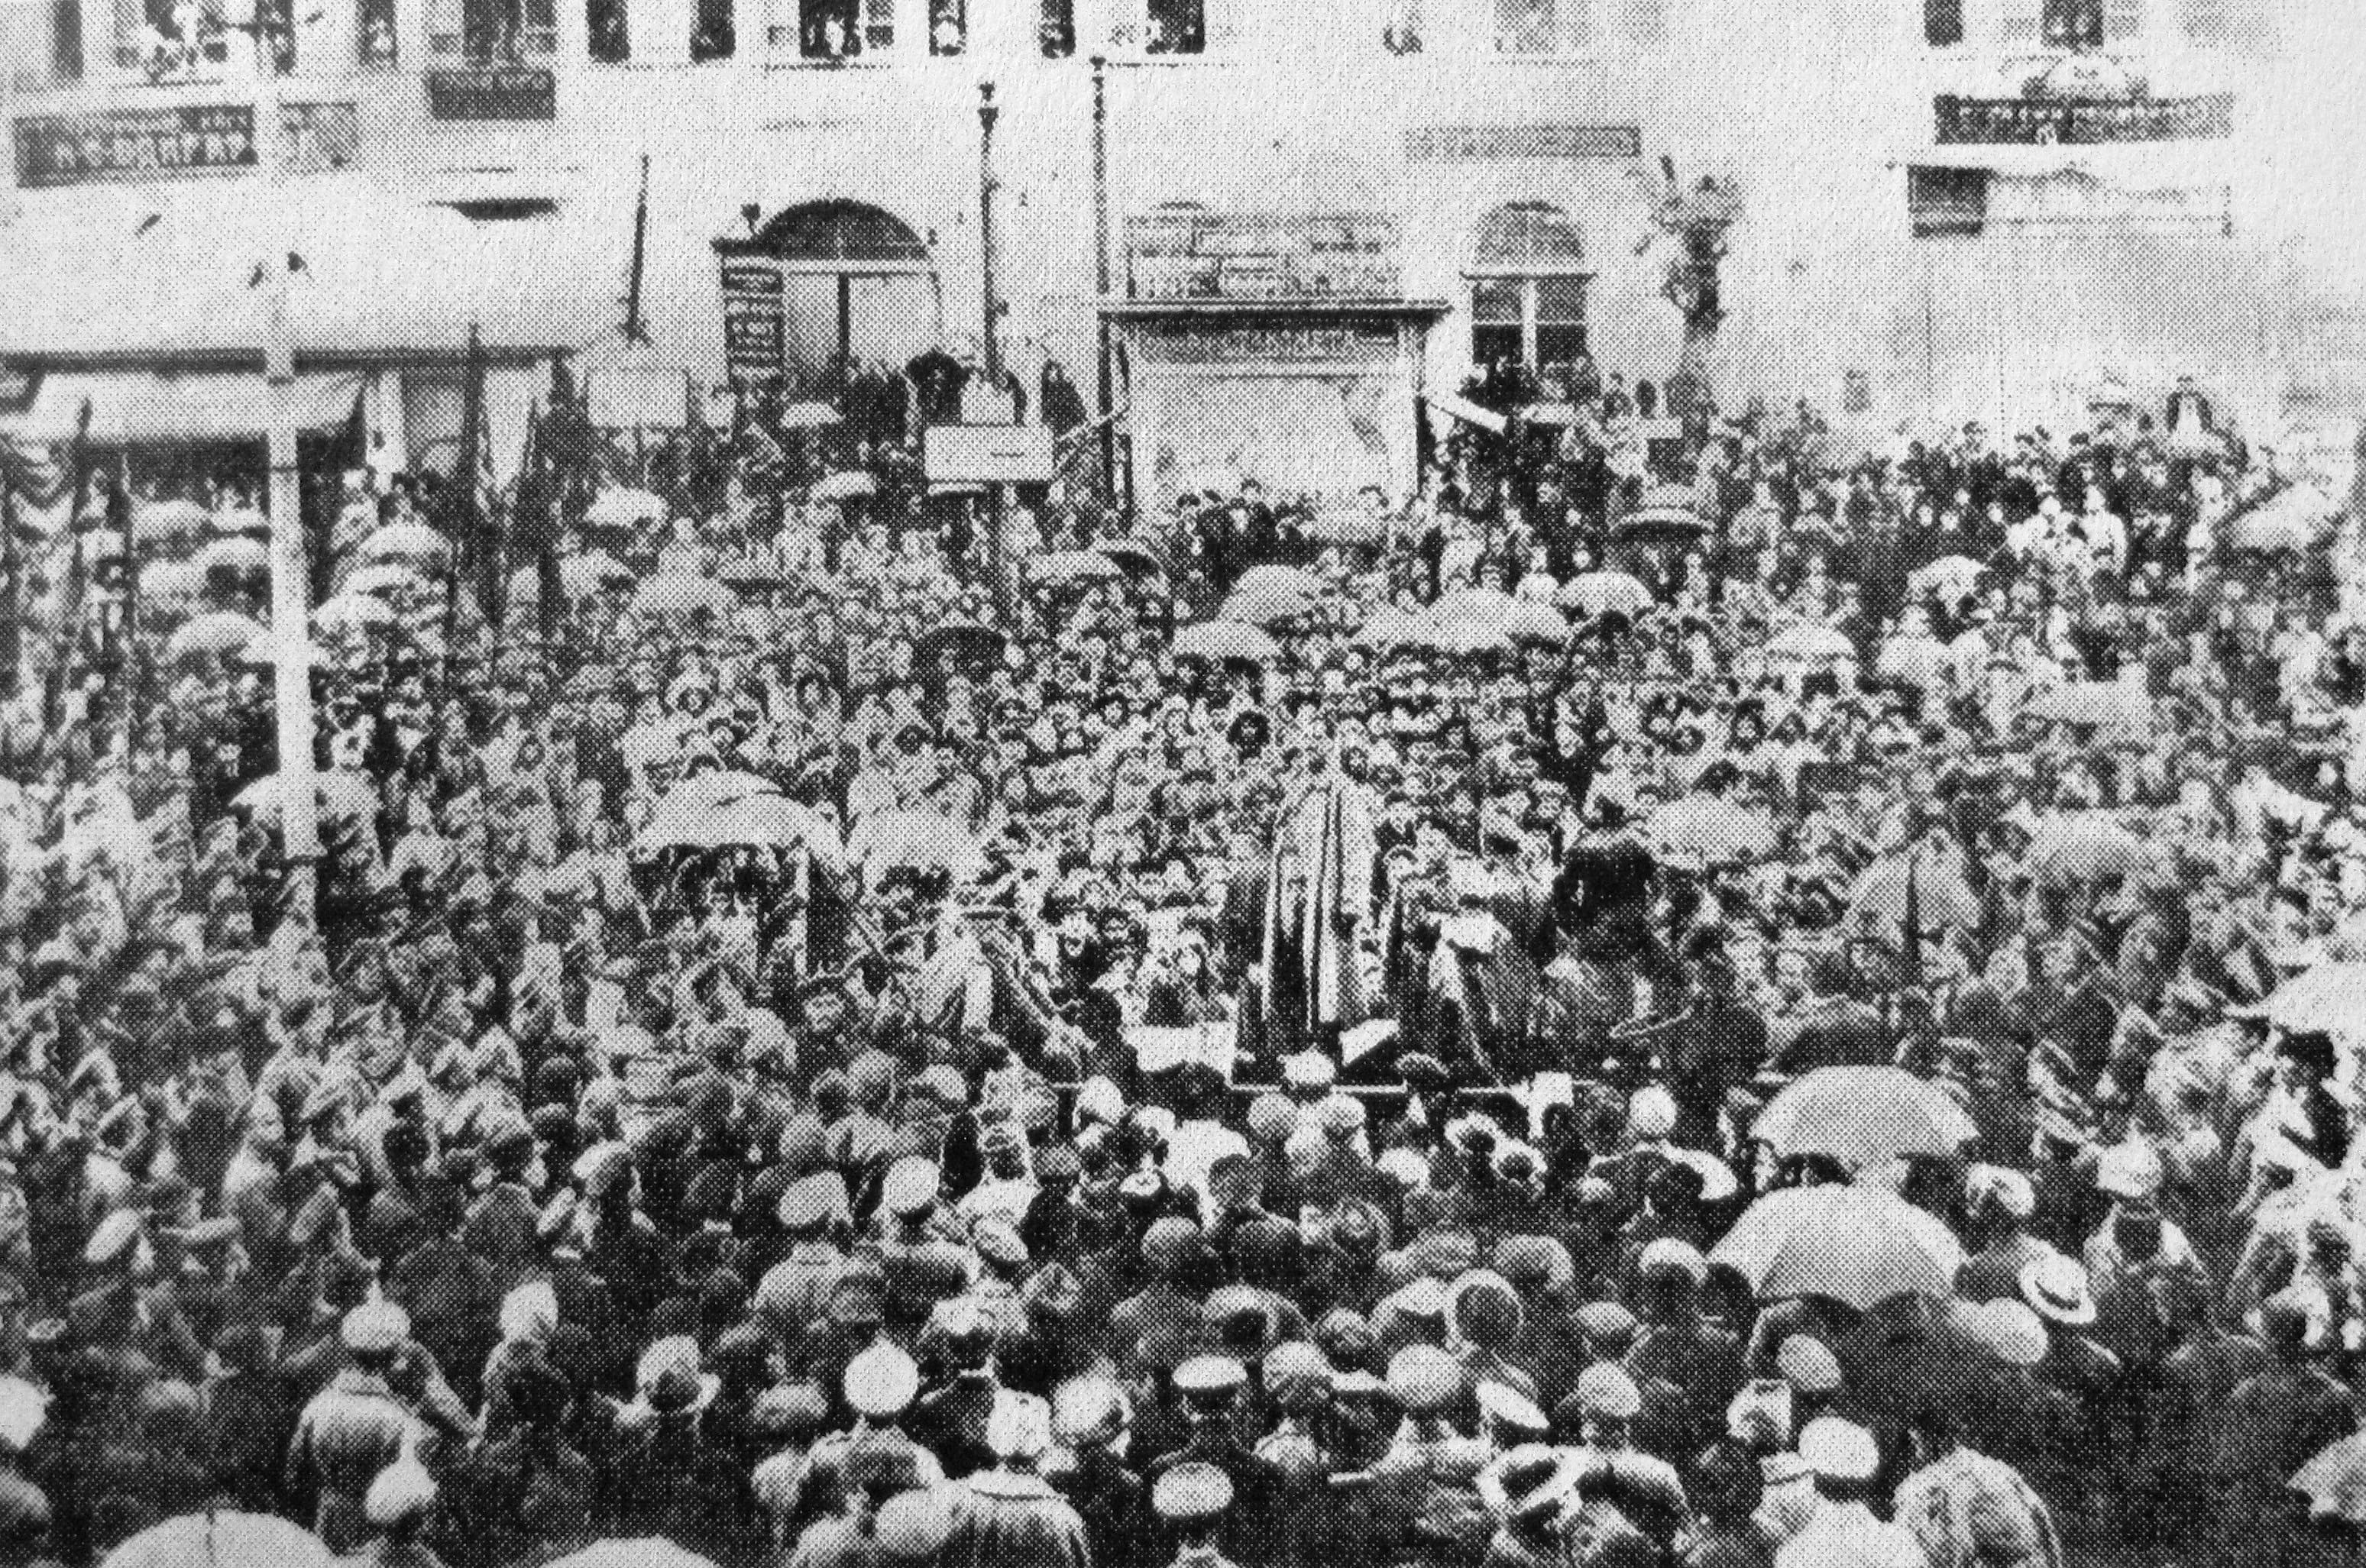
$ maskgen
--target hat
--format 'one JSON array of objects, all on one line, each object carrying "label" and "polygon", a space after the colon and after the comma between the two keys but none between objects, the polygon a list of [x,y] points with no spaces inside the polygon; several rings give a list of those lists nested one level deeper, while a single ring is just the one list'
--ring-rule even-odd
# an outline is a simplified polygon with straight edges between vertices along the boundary
[{"label": "hat", "polygon": [[1574,1314],[1576,1323],[1588,1342],[1597,1350],[1621,1354],[1632,1342],[1640,1328],[1634,1313],[1616,1301],[1598,1301],[1586,1304]]},{"label": "hat", "polygon": [[1173,1372],[1173,1383],[1177,1392],[1188,1397],[1211,1400],[1232,1395],[1246,1384],[1247,1373],[1242,1363],[1227,1355],[1198,1355],[1184,1361]]},{"label": "hat", "polygon": [[1097,1076],[1086,1081],[1078,1089],[1076,1103],[1076,1112],[1079,1124],[1097,1122],[1113,1126],[1124,1119],[1126,1109],[1124,1096],[1114,1082],[1105,1077]]},{"label": "hat", "polygon": [[586,1201],[596,1204],[631,1171],[633,1160],[631,1148],[620,1141],[607,1141],[593,1145],[577,1158],[571,1173],[580,1185]]},{"label": "hat", "polygon": [[2148,1199],[2158,1193],[2164,1172],[2159,1154],[2150,1144],[2140,1138],[2132,1138],[2103,1150],[2098,1159],[2096,1185],[2103,1193],[2124,1199]]},{"label": "hat", "polygon": [[383,1355],[394,1351],[409,1339],[411,1325],[408,1314],[399,1305],[383,1299],[367,1301],[347,1312],[341,1322],[340,1337],[346,1350],[359,1355]]},{"label": "hat", "polygon": [[1335,1372],[1330,1361],[1317,1346],[1303,1340],[1291,1340],[1278,1346],[1263,1360],[1260,1380],[1268,1395],[1284,1413],[1303,1413],[1324,1406],[1331,1394]]},{"label": "hat", "polygon": [[1337,1069],[1330,1058],[1316,1051],[1304,1050],[1285,1058],[1280,1065],[1283,1082],[1287,1088],[1309,1092],[1326,1091],[1336,1081]]},{"label": "hat", "polygon": [[893,1344],[878,1343],[862,1350],[848,1365],[842,1381],[846,1402],[860,1416],[875,1420],[891,1420],[904,1414],[917,1396],[920,1383],[918,1365],[907,1352]]},{"label": "hat", "polygon": [[1205,1249],[1200,1226],[1189,1219],[1170,1215],[1155,1220],[1145,1232],[1141,1245],[1142,1256],[1154,1271],[1163,1275],[1173,1275],[1196,1263]]},{"label": "hat", "polygon": [[1389,1391],[1405,1410],[1415,1413],[1433,1413],[1445,1409],[1458,1399],[1462,1392],[1461,1365],[1445,1350],[1433,1346],[1415,1344],[1399,1350],[1389,1362],[1386,1380]]},{"label": "hat", "polygon": [[689,1415],[704,1408],[720,1391],[720,1378],[702,1369],[698,1341],[685,1334],[659,1338],[642,1355],[637,1369],[637,1405],[659,1415]]},{"label": "hat", "polygon": [[986,1262],[1006,1270],[1022,1269],[1029,1260],[1029,1251],[1017,1227],[1005,1218],[996,1215],[982,1219],[974,1229],[971,1239],[977,1255]]},{"label": "hat", "polygon": [[1795,1334],[1783,1339],[1776,1352],[1776,1366],[1784,1377],[1799,1392],[1812,1394],[1832,1393],[1840,1388],[1842,1381],[1842,1368],[1832,1351],[1821,1341],[1809,1336]]},{"label": "hat", "polygon": [[1176,1525],[1203,1522],[1219,1517],[1231,1506],[1234,1495],[1233,1484],[1223,1470],[1210,1462],[1191,1461],[1172,1466],[1158,1475],[1152,1489],[1152,1506],[1159,1518]]},{"label": "hat", "polygon": [[1051,1406],[1040,1396],[1008,1388],[997,1390],[984,1433],[988,1450],[999,1460],[1032,1460],[1040,1457],[1051,1448],[1053,1440]]},{"label": "hat", "polygon": [[844,1180],[834,1171],[822,1171],[800,1178],[784,1192],[777,1209],[778,1219],[784,1227],[794,1230],[812,1228],[845,1213],[849,1205]]},{"label": "hat", "polygon": [[1986,1164],[1974,1166],[1966,1174],[1965,1188],[1966,1208],[1975,1213],[1990,1208],[2012,1219],[2026,1220],[2035,1213],[2035,1189],[2028,1177],[2020,1171]]},{"label": "hat", "polygon": [[2094,1324],[2099,1314],[2086,1270],[2076,1260],[2056,1254],[2037,1258],[2022,1268],[2018,1279],[2022,1295],[2040,1317],[2072,1327]]},{"label": "hat", "polygon": [[560,1310],[555,1289],[548,1281],[531,1281],[514,1287],[502,1301],[499,1316],[501,1333],[506,1340],[520,1341],[545,1338],[558,1326]]},{"label": "hat", "polygon": [[1634,1379],[1622,1366],[1607,1361],[1589,1365],[1579,1376],[1572,1395],[1573,1401],[1583,1415],[1623,1420],[1634,1418],[1642,1409],[1641,1394]]},{"label": "hat", "polygon": [[1645,1278],[1667,1274],[1682,1274],[1696,1287],[1705,1282],[1708,1270],[1707,1259],[1696,1247],[1675,1238],[1660,1238],[1648,1244],[1642,1250],[1638,1263],[1639,1272]]},{"label": "hat", "polygon": [[1566,1284],[1574,1279],[1574,1264],[1565,1245],[1552,1238],[1540,1236],[1507,1236],[1496,1241],[1489,1260],[1495,1272],[1515,1285],[1551,1288]]},{"label": "hat", "polygon": [[882,1207],[890,1215],[907,1215],[921,1213],[938,1201],[941,1190],[941,1172],[934,1160],[912,1155],[896,1160],[889,1166],[883,1180],[881,1200]]},{"label": "hat", "polygon": [[127,1259],[141,1233],[141,1217],[132,1211],[118,1209],[107,1214],[95,1229],[84,1249],[84,1262],[93,1267],[107,1267]]},{"label": "hat", "polygon": [[1120,1385],[1108,1376],[1088,1374],[1064,1381],[1053,1393],[1052,1406],[1054,1433],[1065,1445],[1074,1448],[1113,1439],[1124,1428],[1130,1414],[1126,1394]]},{"label": "hat", "polygon": [[1981,1347],[2007,1365],[2027,1368],[2043,1362],[2049,1347],[2049,1337],[2043,1320],[2030,1306],[2020,1301],[2005,1299],[1989,1302],[1980,1307],[1976,1333]]},{"label": "hat", "polygon": [[1541,1437],[1549,1431],[1549,1420],[1534,1401],[1506,1384],[1482,1380],[1474,1391],[1475,1401],[1483,1421],[1506,1433],[1529,1433]]},{"label": "hat", "polygon": [[960,1073],[948,1064],[938,1063],[925,1069],[914,1078],[909,1087],[909,1093],[931,1100],[949,1112],[961,1110],[968,1105],[968,1089]]},{"label": "hat", "polygon": [[1878,1469],[1880,1455],[1873,1435],[1861,1426],[1832,1417],[1822,1417],[1809,1422],[1801,1434],[1798,1445],[1799,1455],[1817,1478],[1850,1482],[1869,1481]]},{"label": "hat", "polygon": [[1629,1101],[1628,1116],[1629,1126],[1638,1137],[1647,1139],[1665,1138],[1673,1131],[1677,1119],[1677,1108],[1673,1097],[1666,1090],[1656,1085],[1649,1085],[1636,1092]]},{"label": "hat", "polygon": [[46,1422],[49,1395],[39,1386],[19,1376],[0,1376],[0,1450],[21,1453],[29,1446]]},{"label": "hat", "polygon": [[381,1529],[390,1529],[425,1517],[435,1506],[438,1491],[433,1476],[416,1458],[407,1453],[380,1471],[368,1486],[364,1505],[367,1524]]},{"label": "hat", "polygon": [[1284,1095],[1269,1092],[1258,1095],[1250,1104],[1247,1114],[1247,1125],[1252,1137],[1262,1142],[1279,1142],[1286,1140],[1298,1127],[1299,1114],[1296,1105]]}]

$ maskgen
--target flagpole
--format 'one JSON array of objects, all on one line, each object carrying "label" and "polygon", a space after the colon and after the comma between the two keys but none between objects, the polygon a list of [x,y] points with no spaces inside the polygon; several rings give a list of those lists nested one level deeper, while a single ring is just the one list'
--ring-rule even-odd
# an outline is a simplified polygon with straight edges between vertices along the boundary
[{"label": "flagpole", "polygon": [[45,672],[42,713],[44,728],[54,732],[61,722],[65,681],[69,678],[81,610],[84,578],[82,554],[76,536],[86,504],[88,486],[86,465],[87,436],[93,415],[93,405],[86,397],[82,403],[71,448],[72,497],[66,530],[66,545],[69,551],[67,594],[60,614],[52,662]]},{"label": "flagpole", "polygon": [[0,456],[0,571],[6,575],[6,598],[0,600],[0,698],[14,699],[21,689],[22,625],[22,558],[18,537],[15,455],[13,450]]},{"label": "flagpole", "polygon": [[123,605],[122,645],[119,655],[119,700],[122,706],[124,758],[127,775],[135,758],[139,734],[143,674],[139,658],[140,571],[136,532],[137,509],[131,495],[128,453],[118,456],[118,490],[123,501],[122,549],[125,577]]}]

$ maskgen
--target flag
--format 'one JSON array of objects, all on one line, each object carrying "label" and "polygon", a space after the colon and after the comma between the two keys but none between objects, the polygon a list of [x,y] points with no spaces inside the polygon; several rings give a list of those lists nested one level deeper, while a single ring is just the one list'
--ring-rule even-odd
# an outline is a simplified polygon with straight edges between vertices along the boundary
[{"label": "flag", "polygon": [[487,366],[479,331],[473,324],[468,332],[464,374],[460,444],[446,496],[445,532],[453,539],[457,555],[455,575],[471,577],[477,585],[480,604],[489,622],[498,626],[501,609],[502,543],[499,536],[498,512],[490,497],[490,435],[485,398]]}]

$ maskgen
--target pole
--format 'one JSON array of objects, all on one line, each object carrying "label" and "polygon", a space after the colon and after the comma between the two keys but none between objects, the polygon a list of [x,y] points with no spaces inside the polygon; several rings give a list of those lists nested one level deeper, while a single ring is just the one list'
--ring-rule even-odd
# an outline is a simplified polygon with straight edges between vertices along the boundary
[{"label": "pole", "polygon": [[321,855],[313,759],[314,723],[309,658],[308,565],[302,527],[299,444],[295,420],[295,359],[289,297],[291,260],[285,226],[286,153],[276,51],[267,34],[265,10],[258,6],[251,41],[255,76],[254,139],[271,247],[263,260],[267,317],[264,360],[266,395],[272,632],[276,655],[275,689],[282,846],[289,879],[286,908],[310,930],[316,917],[317,864]]},{"label": "pole", "polygon": [[[988,386],[997,398],[1002,394],[1003,371],[998,331],[997,265],[995,200],[997,185],[993,157],[994,133],[1000,111],[995,102],[995,85],[990,82],[980,83],[980,230],[984,368]],[[1002,485],[989,484],[986,499],[989,577],[998,621],[1007,626],[1011,617],[1009,570],[1005,536],[1005,496]]]},{"label": "pole", "polygon": [[21,689],[23,619],[22,561],[18,534],[14,454],[0,456],[0,572],[6,576],[6,599],[0,600],[0,698],[14,699]]},{"label": "pole", "polygon": [[1104,308],[1112,289],[1109,175],[1107,57],[1097,54],[1091,60],[1093,77],[1093,131],[1092,141],[1096,257],[1097,397],[1103,421],[1098,437],[1103,477],[1112,504],[1117,500],[1115,420],[1110,417],[1114,409],[1113,346],[1110,327]]},{"label": "pole", "polygon": [[139,632],[140,599],[140,572],[137,531],[137,506],[133,503],[129,471],[128,451],[118,453],[118,492],[122,500],[122,539],[124,580],[118,670],[119,701],[124,726],[123,755],[128,776],[136,756],[145,678],[141,657]]},{"label": "pole", "polygon": [[637,343],[648,341],[641,308],[645,270],[649,165],[649,157],[645,152],[640,159],[640,175],[636,211],[623,336],[627,342]]}]

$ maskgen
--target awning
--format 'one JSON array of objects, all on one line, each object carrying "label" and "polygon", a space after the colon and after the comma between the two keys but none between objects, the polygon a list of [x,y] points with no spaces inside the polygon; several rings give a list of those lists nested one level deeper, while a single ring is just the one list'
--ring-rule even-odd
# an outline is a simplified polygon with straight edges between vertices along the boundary
[{"label": "awning", "polygon": [[[73,439],[85,402],[92,411],[88,440],[103,445],[156,445],[249,440],[267,435],[271,410],[269,390],[260,375],[225,373],[176,375],[128,372],[61,372],[46,374],[28,410],[4,424],[17,440],[57,442]],[[354,417],[363,386],[358,373],[299,375],[292,393],[294,423],[300,432],[334,431]]]}]

